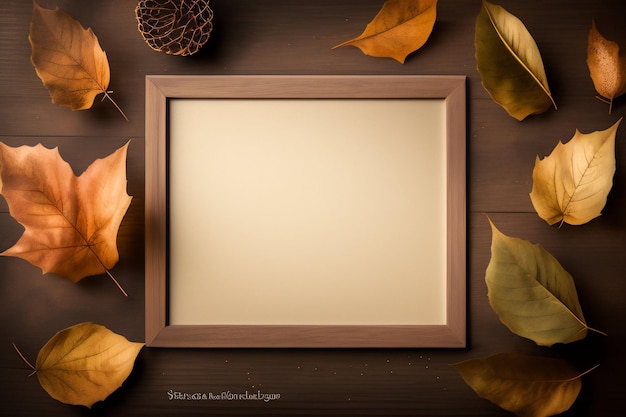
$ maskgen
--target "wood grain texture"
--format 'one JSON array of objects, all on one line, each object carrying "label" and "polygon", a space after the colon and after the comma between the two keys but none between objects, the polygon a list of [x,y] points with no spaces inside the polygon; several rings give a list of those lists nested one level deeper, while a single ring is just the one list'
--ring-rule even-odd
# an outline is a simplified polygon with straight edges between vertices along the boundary
[{"label": "wood grain texture", "polygon": [[[154,53],[141,39],[134,17],[135,0],[100,1],[40,0],[38,4],[50,8],[58,6],[95,31],[110,61],[114,97],[131,121],[126,122],[108,102],[96,102],[90,111],[73,112],[54,106],[30,64],[29,25],[33,4],[27,0],[3,0],[0,9],[0,140],[12,146],[41,143],[58,147],[77,173],[131,139],[128,164],[128,193],[134,197],[119,233],[120,263],[112,271],[130,295],[125,299],[105,276],[89,278],[76,285],[54,276],[42,276],[39,270],[17,259],[0,257],[0,414],[4,416],[107,416],[340,415],[501,417],[512,415],[477,397],[448,364],[507,351],[564,356],[583,370],[598,363],[602,366],[584,378],[582,393],[566,417],[622,416],[626,368],[623,350],[626,339],[625,273],[626,267],[626,170],[625,131],[617,131],[617,174],[603,216],[584,226],[550,228],[533,212],[529,197],[534,156],[547,155],[559,140],[568,140],[577,128],[584,132],[607,128],[626,113],[626,99],[617,99],[611,116],[597,99],[585,63],[587,33],[593,18],[602,34],[626,47],[623,22],[626,6],[623,0],[499,1],[502,6],[520,18],[538,43],[558,108],[520,123],[508,116],[483,90],[474,60],[474,23],[481,6],[478,0],[439,1],[437,22],[429,42],[401,65],[392,60],[367,57],[355,48],[329,49],[334,45],[358,35],[383,4],[380,0],[317,0],[312,2],[235,0],[211,2],[215,13],[213,36],[199,55],[183,58]],[[461,75],[468,76],[468,281],[468,349],[142,349],[133,372],[121,389],[91,410],[63,405],[48,397],[10,345],[14,341],[31,361],[55,331],[91,319],[137,342],[144,338],[144,111],[145,75],[212,75],[280,74]],[[488,305],[483,274],[490,258],[491,235],[487,214],[503,233],[543,244],[574,277],[585,316],[590,326],[606,332],[608,337],[593,335],[574,345],[543,349],[508,332]],[[246,391],[282,394],[276,401],[170,401],[168,392],[241,393]],[[0,203],[0,251],[8,248],[19,238],[22,228],[8,215],[5,203]]]}]

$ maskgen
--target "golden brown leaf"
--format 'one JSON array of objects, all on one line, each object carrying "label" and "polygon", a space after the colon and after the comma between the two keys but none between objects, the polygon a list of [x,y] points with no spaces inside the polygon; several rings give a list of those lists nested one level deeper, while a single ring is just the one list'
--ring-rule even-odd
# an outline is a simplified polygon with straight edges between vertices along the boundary
[{"label": "golden brown leaf", "polygon": [[133,368],[135,359],[144,345],[143,343],[130,342],[124,337],[113,332],[101,325],[86,322],[68,328],[57,333],[44,345],[38,354],[34,370],[41,385],[51,397],[63,403],[90,407],[95,403],[103,400],[120,387],[130,374]]},{"label": "golden brown leaf", "polygon": [[18,242],[0,255],[19,257],[42,269],[43,273],[53,272],[75,282],[87,276],[107,273],[112,278],[109,271],[117,262],[119,257],[116,245],[117,232],[131,200],[126,191],[126,158],[128,143],[106,158],[97,160],[79,177],[75,176],[70,166],[60,156],[57,148],[49,150],[41,145],[34,146],[10,147],[0,142],[0,194],[4,196],[8,204],[11,216],[24,226],[25,230]]},{"label": "golden brown leaf", "polygon": [[593,21],[592,26],[589,32],[588,38],[587,63],[594,86],[599,95],[608,101],[610,115],[612,108],[613,100],[618,97],[626,93],[626,56],[620,55],[619,45],[615,42],[605,39],[598,31]]},{"label": "golden brown leaf", "polygon": [[366,27],[363,33],[355,38],[335,46],[333,49],[347,45],[358,47],[364,54],[375,57],[390,57],[403,64],[408,55],[422,47],[429,38],[436,20],[436,12],[437,0],[387,0],[374,18]]},{"label": "golden brown leaf", "polygon": [[112,102],[125,119],[128,120],[125,114],[112,99],[107,90],[110,80],[110,69],[106,54],[101,48],[97,38],[91,29],[85,30],[80,23],[66,13],[58,9],[52,10],[44,9],[34,2],[33,14],[30,29],[29,40],[32,47],[31,61],[40,79],[49,91],[53,103],[75,110],[82,110],[91,108],[96,96],[101,93]]},{"label": "golden brown leaf", "polygon": [[566,362],[560,359],[524,355],[512,353],[504,353],[481,359],[474,359],[453,365],[461,375],[467,384],[480,396],[507,410],[512,412],[521,417],[547,417],[562,413],[568,410],[577,398],[582,386],[581,378],[585,373],[580,373]]}]

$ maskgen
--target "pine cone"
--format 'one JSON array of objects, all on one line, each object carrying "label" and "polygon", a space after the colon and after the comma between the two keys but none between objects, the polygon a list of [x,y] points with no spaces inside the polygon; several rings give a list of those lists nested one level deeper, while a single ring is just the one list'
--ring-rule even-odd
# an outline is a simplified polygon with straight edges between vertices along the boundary
[{"label": "pine cone", "polygon": [[154,50],[168,54],[185,56],[194,54],[208,41],[212,28],[213,11],[209,8],[209,0],[141,0],[135,10],[139,31],[148,45]]}]

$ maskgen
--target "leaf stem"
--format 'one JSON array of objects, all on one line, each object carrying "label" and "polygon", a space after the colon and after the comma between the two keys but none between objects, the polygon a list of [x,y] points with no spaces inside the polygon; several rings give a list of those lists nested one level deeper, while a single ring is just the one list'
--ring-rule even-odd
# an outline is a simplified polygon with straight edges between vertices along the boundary
[{"label": "leaf stem", "polygon": [[123,288],[115,278],[110,272],[108,269],[105,269],[106,274],[110,277],[124,296],[128,297],[128,295]]},{"label": "leaf stem", "polygon": [[570,379],[564,381],[566,382],[570,382],[579,379],[595,370],[596,369],[601,365],[599,364],[596,365],[586,371],[583,372],[575,377],[574,377]]},{"label": "leaf stem", "polygon": [[15,343],[12,343],[13,346],[16,351],[20,357],[34,372],[29,375],[30,376],[32,376],[35,372],[36,374],[36,369],[25,357],[20,351],[16,345]]},{"label": "leaf stem", "polygon": [[126,115],[123,111],[118,105],[112,98],[109,94],[109,93],[113,93],[113,91],[104,91],[104,97],[102,98],[106,97],[116,108],[121,114],[127,122],[129,121],[128,117]]},{"label": "leaf stem", "polygon": [[609,116],[612,112],[612,109],[613,99],[605,99],[605,98],[600,96],[596,96],[596,100],[597,99],[609,105],[609,110],[608,112]]},{"label": "leaf stem", "polygon": [[608,334],[599,330],[589,327],[587,327],[588,330],[599,334],[604,336],[608,337]]},{"label": "leaf stem", "polygon": [[590,369],[582,373],[579,377],[579,378],[584,376],[590,373],[596,369],[601,365],[599,364],[596,365]]}]

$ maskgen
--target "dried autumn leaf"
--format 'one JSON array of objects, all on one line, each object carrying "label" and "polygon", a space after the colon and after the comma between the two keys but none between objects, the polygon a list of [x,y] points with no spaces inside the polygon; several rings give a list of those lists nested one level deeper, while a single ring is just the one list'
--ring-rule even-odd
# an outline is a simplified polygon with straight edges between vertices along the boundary
[{"label": "dried autumn leaf", "polygon": [[31,61],[40,79],[49,91],[53,103],[75,110],[84,110],[92,107],[95,97],[102,93],[118,110],[127,121],[126,115],[110,96],[111,91],[107,91],[110,80],[110,69],[106,54],[101,48],[97,38],[90,28],[85,30],[80,23],[66,13],[58,9],[52,10],[44,9],[34,2],[33,14],[30,29],[29,40],[32,47]]},{"label": "dried autumn leaf", "polygon": [[563,413],[570,408],[578,396],[582,386],[581,377],[588,372],[581,374],[562,359],[523,355],[514,353],[503,353],[486,358],[469,360],[453,365],[465,381],[480,397],[488,400],[502,408],[512,412],[521,417],[547,417]]},{"label": "dried autumn leaf", "polygon": [[422,47],[428,39],[433,29],[436,19],[436,12],[437,0],[387,0],[374,18],[366,27],[363,33],[357,37],[333,47],[333,49],[343,46],[351,45],[359,48],[364,54],[375,57],[390,57],[403,64],[408,55]]},{"label": "dried autumn leaf", "polygon": [[559,142],[550,155],[540,160],[537,155],[533,172],[533,187],[530,196],[533,205],[539,216],[549,224],[552,225],[558,222],[578,225],[586,223],[600,215],[613,184],[613,177],[616,169],[615,150],[615,137],[621,119],[607,130],[584,134],[577,130],[572,139],[566,144]]},{"label": "dried autumn leaf", "polygon": [[558,343],[570,343],[585,338],[589,329],[585,322],[573,278],[550,253],[541,246],[521,239],[507,236],[500,232],[490,220],[492,232],[491,259],[487,267],[485,279],[487,285],[489,303],[500,319],[513,333],[532,340],[539,345],[548,346]]},{"label": "dried autumn leaf", "polygon": [[136,358],[144,344],[130,341],[100,325],[87,322],[72,326],[57,333],[44,345],[38,354],[34,370],[41,385],[51,397],[66,404],[82,405],[90,408],[94,403],[104,400],[121,386],[131,373]]},{"label": "dried autumn leaf", "polygon": [[0,194],[4,196],[8,204],[11,216],[24,226],[25,230],[18,242],[0,255],[19,257],[42,269],[43,274],[50,272],[58,274],[76,283],[87,276],[107,273],[124,293],[109,271],[117,262],[119,257],[116,245],[117,232],[131,200],[126,191],[126,158],[128,143],[106,158],[94,161],[82,175],[76,177],[68,163],[61,158],[57,148],[48,149],[40,145],[13,148],[0,142]]},{"label": "dried autumn leaf", "polygon": [[213,12],[209,6],[209,0],[141,0],[136,7],[135,12],[139,31],[146,42],[153,50],[167,54],[185,56],[195,54],[209,39],[212,27]]},{"label": "dried autumn leaf", "polygon": [[618,44],[603,37],[598,31],[593,21],[592,26],[589,32],[588,38],[587,63],[594,86],[599,95],[606,99],[609,105],[609,114],[611,113],[613,101],[616,98],[626,93],[626,56],[620,55],[620,49]]},{"label": "dried autumn leaf", "polygon": [[549,88],[542,59],[536,43],[522,22],[503,8],[484,1],[476,22],[475,41],[476,59],[483,86],[489,93],[495,102],[502,106],[510,115],[520,121],[530,115],[546,112],[552,105],[556,107]]}]

